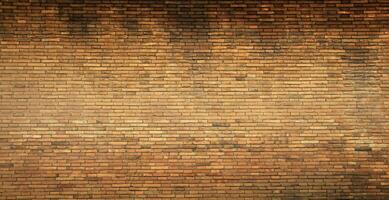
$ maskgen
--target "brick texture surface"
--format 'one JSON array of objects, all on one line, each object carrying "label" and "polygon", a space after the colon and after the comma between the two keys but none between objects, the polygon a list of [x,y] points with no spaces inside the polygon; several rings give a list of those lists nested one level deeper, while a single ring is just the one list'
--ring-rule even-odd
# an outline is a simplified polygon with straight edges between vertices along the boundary
[{"label": "brick texture surface", "polygon": [[389,52],[388,16],[389,2],[385,0],[320,0],[286,1],[222,0],[218,1],[184,0],[110,0],[0,0],[0,200],[17,199],[389,199],[389,135],[388,110]]}]

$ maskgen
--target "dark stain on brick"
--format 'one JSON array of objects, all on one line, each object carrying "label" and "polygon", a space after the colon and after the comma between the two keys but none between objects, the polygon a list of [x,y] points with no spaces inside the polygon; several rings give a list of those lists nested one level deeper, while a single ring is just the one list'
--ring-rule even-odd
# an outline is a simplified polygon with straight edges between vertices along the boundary
[{"label": "dark stain on brick", "polygon": [[[290,189],[286,188],[288,189],[282,190],[281,191],[282,194],[287,196],[288,197],[287,199],[299,200],[303,199],[302,195],[299,190],[294,189]],[[295,185],[294,187],[296,187]]]},{"label": "dark stain on brick", "polygon": [[102,177],[90,176],[84,178],[86,179],[84,180],[89,181],[98,181],[102,180]]},{"label": "dark stain on brick", "polygon": [[[235,142],[231,140],[222,139],[218,141],[218,144],[224,146],[230,146],[232,147],[237,144]],[[222,127],[227,127],[230,125],[225,125]]]},{"label": "dark stain on brick", "polygon": [[[164,8],[167,12],[167,21],[165,27],[165,29],[169,32],[170,42],[177,46],[173,51],[182,55],[185,60],[191,64],[189,69],[192,74],[193,78],[197,77],[198,73],[199,72],[208,70],[206,62],[211,58],[212,54],[210,50],[209,33],[211,28],[210,25],[207,5],[197,1],[171,1],[164,4]],[[194,94],[197,90],[197,89],[203,85],[193,85]]]},{"label": "dark stain on brick", "polygon": [[211,162],[198,162],[194,164],[196,165],[194,166],[200,167],[209,166],[213,163]]},{"label": "dark stain on brick", "polygon": [[30,152],[36,155],[39,155],[43,153],[44,151],[44,149],[42,148],[37,148],[35,149],[31,149]]},{"label": "dark stain on brick", "polygon": [[146,145],[141,145],[141,149],[150,149],[153,147],[151,145],[145,144]]},{"label": "dark stain on brick", "polygon": [[100,15],[96,13],[98,8],[97,5],[91,4],[85,4],[84,1],[67,1],[65,2],[57,4],[59,9],[59,16],[61,20],[65,21],[67,25],[67,29],[70,35],[70,36],[77,37],[91,36],[92,33],[95,29],[96,23],[99,19]]},{"label": "dark stain on brick", "polygon": [[[169,45],[175,47],[168,51],[174,55],[177,62],[182,62],[186,63],[186,70],[188,70],[189,78],[194,83],[190,85],[192,89],[191,94],[196,97],[200,98],[204,96],[203,83],[198,84],[194,84],[197,78],[199,78],[201,73],[210,72],[210,66],[208,62],[212,55],[211,50],[211,44],[209,41],[209,33],[211,29],[208,13],[208,9],[209,3],[202,1],[174,1],[137,1],[143,9],[139,14],[138,18],[149,15],[149,13],[158,13],[162,12],[165,14],[161,14],[162,18],[155,19],[161,26],[164,32],[168,33]],[[141,35],[141,39],[145,38],[149,38],[147,30],[142,28],[138,24],[138,35]],[[135,15],[134,12],[130,15]]]},{"label": "dark stain on brick", "polygon": [[7,37],[12,36],[14,36],[16,31],[17,31],[17,27],[15,27],[13,23],[16,21],[16,14],[13,9],[8,8],[4,8],[0,10],[0,34],[2,37],[7,36]]},{"label": "dark stain on brick", "polygon": [[13,150],[20,150],[25,149],[25,146],[21,145],[10,145],[9,148]]},{"label": "dark stain on brick", "polygon": [[14,167],[14,164],[12,163],[0,163],[0,168],[10,168]]},{"label": "dark stain on brick", "polygon": [[375,65],[371,63],[373,57],[372,53],[364,46],[359,45],[354,48],[350,48],[344,47],[346,54],[340,58],[351,66],[344,70],[347,79],[351,81],[356,88],[360,88],[367,87],[369,82],[373,81],[374,71],[376,67]]},{"label": "dark stain on brick", "polygon": [[0,18],[0,35],[5,35],[7,32],[4,26],[3,24],[2,26],[1,20]]},{"label": "dark stain on brick", "polygon": [[356,151],[368,151],[368,152],[372,151],[372,148],[370,146],[366,145],[358,145],[353,149]]},{"label": "dark stain on brick", "polygon": [[132,155],[134,156],[129,156],[128,159],[131,160],[139,160],[141,157],[141,155]]},{"label": "dark stain on brick", "polygon": [[174,189],[174,191],[177,191],[175,192],[180,191],[181,192],[186,190],[186,187],[184,186],[175,186]]},{"label": "dark stain on brick", "polygon": [[246,148],[248,152],[257,153],[264,152],[265,150],[265,148],[261,147],[246,147],[245,150]]},{"label": "dark stain on brick", "polygon": [[138,20],[134,17],[126,17],[123,22],[123,28],[124,28],[129,32],[138,32],[139,30]]},{"label": "dark stain on brick", "polygon": [[53,146],[68,146],[70,143],[67,141],[52,141],[51,144]]},{"label": "dark stain on brick", "polygon": [[171,42],[193,42],[206,41],[208,37],[208,33],[210,28],[207,15],[207,9],[204,4],[198,3],[194,1],[184,1],[184,2],[169,4],[170,3],[165,4],[165,8],[167,11],[168,20],[167,29],[169,30],[171,37]]},{"label": "dark stain on brick", "polygon": [[352,64],[365,64],[368,59],[369,54],[369,50],[358,44],[354,44],[357,46],[353,47],[349,47],[345,46],[344,49],[346,53],[345,55],[341,56],[341,59]]},{"label": "dark stain on brick", "polygon": [[343,176],[347,181],[347,179],[351,181],[351,185],[350,186],[353,191],[358,191],[365,190],[368,188],[369,184],[369,179],[373,177],[372,176],[373,174],[369,171],[359,171],[357,168],[356,170],[358,171],[354,172],[345,172],[340,174]]},{"label": "dark stain on brick", "polygon": [[247,77],[247,75],[240,75],[236,77],[235,76],[236,81],[245,81]]},{"label": "dark stain on brick", "polygon": [[214,127],[228,127],[231,125],[229,123],[223,122],[213,122],[212,125]]},{"label": "dark stain on brick", "polygon": [[15,84],[15,86],[14,84],[15,88],[26,88],[26,85],[24,84]]},{"label": "dark stain on brick", "polygon": [[86,35],[90,33],[92,28],[89,26],[91,25],[97,20],[97,16],[93,14],[94,15],[76,14],[70,14],[68,22],[69,23],[68,26],[69,30],[72,35]]},{"label": "dark stain on brick", "polygon": [[73,193],[72,198],[77,199],[92,199],[93,197],[93,195],[91,194],[74,194]]},{"label": "dark stain on brick", "polygon": [[322,146],[319,147],[330,149],[328,150],[335,151],[344,151],[345,145],[346,147],[346,143],[345,139],[341,138],[335,138],[337,139],[328,140],[327,144],[325,143],[324,142]]},{"label": "dark stain on brick", "polygon": [[74,184],[69,184],[71,183],[67,184],[65,184],[59,183],[61,184],[57,184],[57,188],[61,189],[68,188],[74,188]]}]

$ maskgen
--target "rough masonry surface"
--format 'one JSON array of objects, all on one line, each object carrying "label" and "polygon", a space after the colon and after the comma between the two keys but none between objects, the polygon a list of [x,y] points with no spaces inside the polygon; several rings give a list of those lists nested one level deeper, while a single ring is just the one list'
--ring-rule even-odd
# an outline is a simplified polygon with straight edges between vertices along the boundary
[{"label": "rough masonry surface", "polygon": [[21,199],[389,199],[389,124],[388,109],[389,69],[388,0],[305,0],[299,1],[277,0],[222,0],[216,1],[188,0],[0,0],[0,200]]}]

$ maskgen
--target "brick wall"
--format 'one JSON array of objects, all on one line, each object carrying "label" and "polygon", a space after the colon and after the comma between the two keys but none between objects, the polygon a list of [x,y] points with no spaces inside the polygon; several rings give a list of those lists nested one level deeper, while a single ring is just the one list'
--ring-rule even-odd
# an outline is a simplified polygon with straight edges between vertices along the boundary
[{"label": "brick wall", "polygon": [[272,1],[224,1],[149,0],[137,1],[115,0],[111,1],[73,0],[0,0],[0,199],[259,199],[389,199],[389,154],[388,93],[389,69],[388,0]]}]

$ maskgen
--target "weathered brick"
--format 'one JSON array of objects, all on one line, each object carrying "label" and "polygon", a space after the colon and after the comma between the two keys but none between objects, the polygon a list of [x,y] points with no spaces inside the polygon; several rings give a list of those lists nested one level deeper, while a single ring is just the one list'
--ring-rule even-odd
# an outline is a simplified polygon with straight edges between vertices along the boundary
[{"label": "weathered brick", "polygon": [[243,1],[173,0],[164,1],[90,0],[0,0],[0,200],[19,199],[363,199],[389,199],[388,180],[389,169],[388,110],[388,37],[387,3],[381,0],[271,1]]}]

